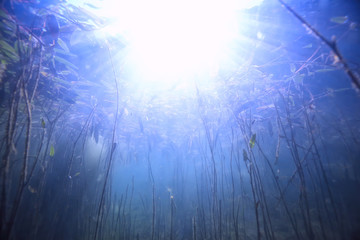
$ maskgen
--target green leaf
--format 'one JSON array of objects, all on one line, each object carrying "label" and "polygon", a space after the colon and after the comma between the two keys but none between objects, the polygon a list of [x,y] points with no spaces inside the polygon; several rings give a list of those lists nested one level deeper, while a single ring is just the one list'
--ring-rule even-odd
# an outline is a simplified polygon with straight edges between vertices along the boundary
[{"label": "green leaf", "polygon": [[51,145],[50,152],[50,156],[53,157],[55,153],[54,147],[52,146]]},{"label": "green leaf", "polygon": [[256,134],[253,134],[250,140],[249,144],[250,148],[253,148],[255,144],[256,140]]},{"label": "green leaf", "polygon": [[59,57],[60,56],[56,56],[54,57],[55,61],[56,61],[65,65],[68,67],[69,67],[73,69],[78,70],[78,69],[75,65],[68,61],[63,58]]},{"label": "green leaf", "polygon": [[319,69],[314,71],[318,73],[325,72],[329,72],[337,70],[334,68],[326,68],[324,69]]},{"label": "green leaf", "polygon": [[344,24],[348,22],[348,16],[336,16],[338,17],[334,17],[330,19],[331,22],[339,24]]},{"label": "green leaf", "polygon": [[78,57],[76,55],[71,53],[72,52],[67,52],[62,49],[58,48],[56,48],[54,49],[55,53],[61,54],[72,57]]},{"label": "green leaf", "polygon": [[6,12],[4,12],[1,8],[0,11],[0,17],[7,19],[8,19],[8,14],[7,16]]},{"label": "green leaf", "polygon": [[18,61],[19,59],[19,58],[18,54],[17,54],[15,49],[5,41],[4,40],[0,40],[0,52],[3,52],[5,56],[6,55],[9,58],[14,61]]},{"label": "green leaf", "polygon": [[68,48],[66,43],[60,38],[59,39],[58,37],[57,42],[62,49],[67,53],[71,52],[70,51],[69,48]]},{"label": "green leaf", "polygon": [[[2,59],[0,62],[0,84],[2,81],[3,77],[4,77],[7,65],[6,61]],[[2,57],[1,54],[0,57]]]},{"label": "green leaf", "polygon": [[312,48],[312,43],[309,44],[302,47],[303,48]]},{"label": "green leaf", "polygon": [[19,42],[17,39],[14,44],[14,49],[15,53],[19,53]]},{"label": "green leaf", "polygon": [[41,118],[41,124],[42,128],[45,128],[45,122],[43,118]]},{"label": "green leaf", "polygon": [[0,9],[0,19],[6,19],[1,21],[0,22],[0,32],[4,33],[10,36],[15,36],[16,23],[11,19],[7,13]]}]

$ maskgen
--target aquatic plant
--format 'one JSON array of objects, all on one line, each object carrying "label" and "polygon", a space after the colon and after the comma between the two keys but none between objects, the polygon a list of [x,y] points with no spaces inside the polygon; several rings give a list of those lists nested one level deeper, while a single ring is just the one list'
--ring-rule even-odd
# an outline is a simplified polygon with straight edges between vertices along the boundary
[{"label": "aquatic plant", "polygon": [[[232,58],[209,73],[183,74],[169,84],[139,82],[144,76],[135,74],[129,59],[130,40],[120,34],[105,34],[112,21],[93,14],[99,7],[88,2],[81,6],[65,1],[9,1],[2,2],[0,12],[0,144],[1,162],[0,235],[1,239],[183,239],[300,239],[351,239],[358,234],[360,209],[357,204],[360,198],[357,190],[359,186],[359,108],[358,91],[359,87],[357,50],[354,46],[358,43],[355,3],[335,3],[348,7],[331,16],[321,10],[333,7],[282,1],[266,1],[250,9],[242,10],[239,19],[248,23],[239,25],[239,33],[234,41],[229,41]],[[171,69],[186,69],[178,66]]]}]

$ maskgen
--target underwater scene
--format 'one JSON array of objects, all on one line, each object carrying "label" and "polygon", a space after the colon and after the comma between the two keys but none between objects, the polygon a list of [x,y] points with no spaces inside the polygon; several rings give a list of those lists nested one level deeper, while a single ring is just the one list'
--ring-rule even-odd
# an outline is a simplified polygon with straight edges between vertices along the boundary
[{"label": "underwater scene", "polygon": [[2,0],[0,7],[0,240],[7,240],[64,240],[273,240],[277,239],[314,240],[360,240],[360,1],[356,0],[185,0],[181,1],[171,0]]}]

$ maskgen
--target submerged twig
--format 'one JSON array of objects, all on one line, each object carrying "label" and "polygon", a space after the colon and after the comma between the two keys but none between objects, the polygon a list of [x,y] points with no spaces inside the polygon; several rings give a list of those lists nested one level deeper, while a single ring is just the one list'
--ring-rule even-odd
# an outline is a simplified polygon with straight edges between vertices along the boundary
[{"label": "submerged twig", "polygon": [[116,104],[116,108],[115,119],[113,127],[112,136],[112,142],[111,146],[110,157],[108,165],[106,172],[104,184],[102,190],[102,194],[101,194],[99,206],[97,216],[97,220],[95,229],[94,240],[96,240],[97,235],[98,233],[99,221],[101,214],[101,207],[103,203],[104,199],[105,191],[111,168],[112,164],[113,156],[116,145],[115,140],[115,135],[117,123],[119,112],[119,92],[118,83],[115,70],[113,63],[112,57],[109,46],[107,46],[109,52],[110,60],[111,62],[114,75],[114,79],[116,88],[116,95],[117,99]]},{"label": "submerged twig", "polygon": [[303,18],[294,10],[282,0],[278,0],[281,4],[284,7],[292,14],[308,29],[317,37],[323,42],[332,50],[334,55],[338,58],[338,60],[343,66],[343,68],[346,73],[350,78],[353,84],[356,88],[358,90],[360,90],[360,79],[358,75],[350,69],[350,68],[347,62],[342,55],[337,46],[336,41],[335,39],[331,41],[327,39],[313,27]]}]

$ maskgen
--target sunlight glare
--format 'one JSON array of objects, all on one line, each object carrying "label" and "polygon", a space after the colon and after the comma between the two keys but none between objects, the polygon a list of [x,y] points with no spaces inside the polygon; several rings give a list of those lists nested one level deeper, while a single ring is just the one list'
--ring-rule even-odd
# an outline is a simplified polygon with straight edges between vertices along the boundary
[{"label": "sunlight glare", "polygon": [[120,35],[126,44],[126,53],[125,68],[129,79],[137,84],[171,86],[177,82],[193,84],[194,80],[207,81],[216,76],[218,68],[227,61],[231,52],[231,45],[238,35],[239,14],[242,9],[249,8],[260,4],[262,0],[185,0],[181,1],[169,0],[154,0],[150,1],[142,0],[122,0],[116,1],[104,0],[99,2],[94,0],[86,2],[100,7],[96,11],[97,15],[106,17],[111,22],[102,30],[113,36]]},{"label": "sunlight glare", "polygon": [[158,0],[149,1],[137,0],[133,1],[121,1],[107,5],[102,3],[102,11],[114,20],[108,30],[125,36],[128,43],[127,64],[135,72],[133,77],[149,83],[172,84],[177,81],[207,75],[214,75],[219,64],[226,59],[229,44],[233,41],[237,34],[237,24],[236,15],[238,10],[250,6],[255,1],[215,0],[198,0],[192,1],[188,0],[180,1]]},{"label": "sunlight glare", "polygon": [[131,45],[130,58],[147,77],[148,81],[172,82],[178,80],[178,78],[188,78],[194,74],[198,74],[202,71],[215,67],[227,42],[236,31],[232,17],[225,5],[216,4],[216,2],[207,3],[207,8],[204,2],[196,2],[192,3],[170,4],[160,0],[157,6],[147,6],[149,10],[142,13],[143,18],[134,19],[135,25],[131,34]]}]

